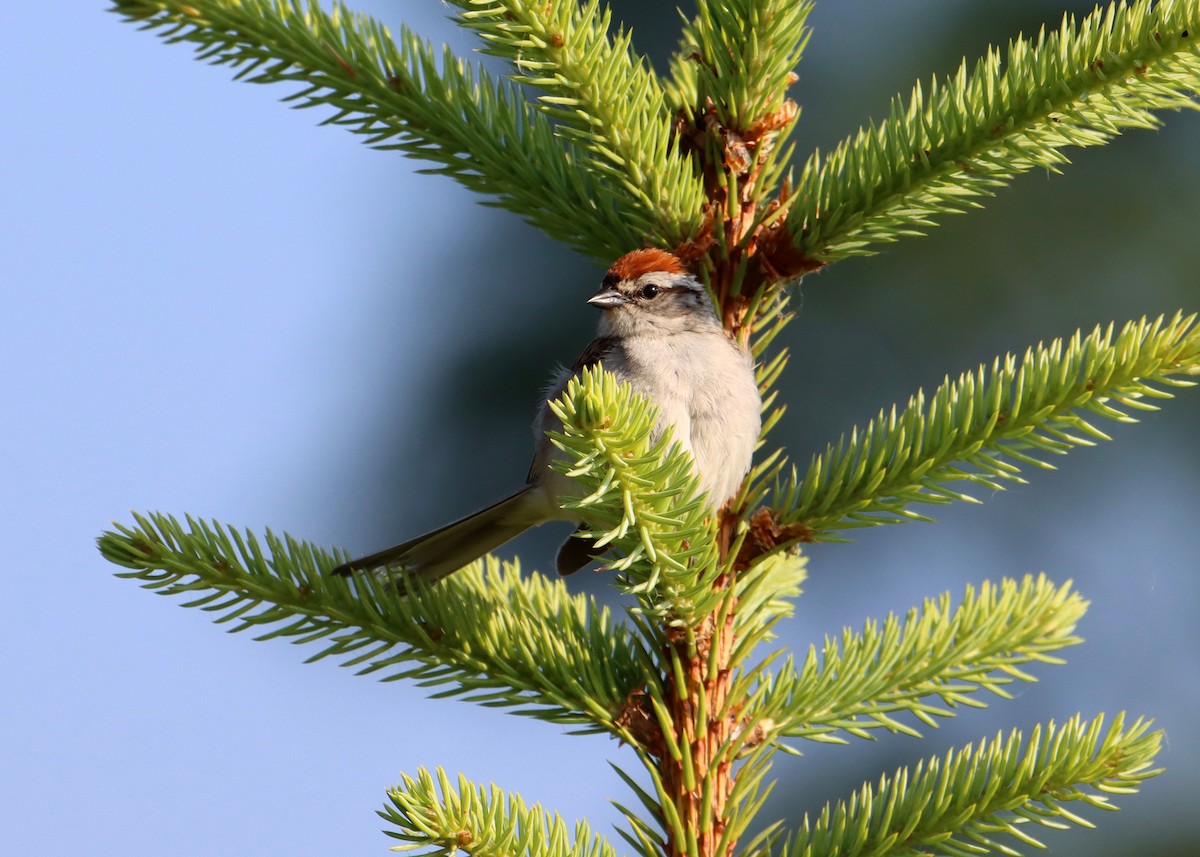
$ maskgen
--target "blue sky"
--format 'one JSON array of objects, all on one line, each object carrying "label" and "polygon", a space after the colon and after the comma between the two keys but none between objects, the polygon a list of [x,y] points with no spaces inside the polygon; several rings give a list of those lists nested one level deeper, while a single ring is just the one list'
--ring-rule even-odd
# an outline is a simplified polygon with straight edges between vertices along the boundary
[{"label": "blue sky", "polygon": [[[427,480],[441,478],[443,449],[426,433],[436,370],[469,341],[496,342],[517,376],[571,357],[594,321],[582,304],[599,272],[551,252],[531,230],[394,154],[373,152],[339,129],[317,127],[318,112],[285,110],[276,89],[243,85],[89,4],[66,15],[53,3],[14,5],[0,34],[6,80],[0,228],[4,477],[0,485],[8,557],[6,619],[0,623],[5,810],[0,816],[0,850],[14,854],[173,855],[384,853],[376,810],[400,772],[437,765],[503,786],[604,831],[618,818],[605,801],[623,794],[605,759],[632,760],[613,743],[455,702],[426,700],[420,688],[359,679],[329,663],[301,664],[312,651],[225,634],[205,617],[115,578],[93,547],[96,534],[132,509],[196,515],[365,552],[483,503],[523,474],[528,433],[518,418],[493,431],[486,417],[462,427],[480,454],[510,463],[424,503]],[[1200,634],[1197,628],[1195,392],[1100,449],[1080,451],[1028,488],[936,514],[941,523],[866,533],[852,545],[818,548],[788,641],[796,646],[988,578],[1042,571],[1074,580],[1094,606],[1081,630],[1089,642],[1011,702],[961,716],[921,745],[894,739],[845,751],[821,747],[779,765],[786,784],[767,809],[774,816],[809,810],[879,772],[1009,726],[1122,709],[1155,715],[1171,734],[1163,759],[1171,771],[1101,825],[1109,837],[1068,836],[1061,854],[1158,834],[1200,842],[1200,822],[1185,810],[1199,786]],[[929,237],[871,260],[854,261],[806,282],[794,335],[790,418],[779,430],[798,459],[882,405],[1007,350],[1086,325],[1196,306],[1197,138],[1196,117],[1168,116],[1166,131],[1123,138],[1105,150],[1076,153],[1065,177],[1029,176],[980,214],[952,220]],[[800,85],[809,144],[827,146],[917,77],[952,69],[938,35],[964,22],[917,1],[862,20],[867,3],[823,4]],[[536,317],[549,287],[570,292],[553,347],[477,327],[509,310]],[[437,3],[404,4],[417,31],[464,47]],[[969,52],[1014,34],[1005,21],[977,23]],[[536,378],[516,394],[515,413],[532,412]],[[376,511],[391,490],[399,524]],[[392,3],[360,4],[395,21]],[[528,287],[509,296],[496,283]],[[534,546],[527,565],[546,564]]]}]

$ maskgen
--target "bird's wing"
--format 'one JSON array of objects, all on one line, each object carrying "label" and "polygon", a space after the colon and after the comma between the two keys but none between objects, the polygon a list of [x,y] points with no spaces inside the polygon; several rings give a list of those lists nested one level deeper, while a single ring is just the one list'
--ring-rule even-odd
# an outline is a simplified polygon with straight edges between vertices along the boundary
[{"label": "bird's wing", "polygon": [[599,365],[613,351],[617,343],[616,337],[598,337],[589,343],[582,353],[576,358],[571,367],[571,375],[579,374],[583,369]]}]

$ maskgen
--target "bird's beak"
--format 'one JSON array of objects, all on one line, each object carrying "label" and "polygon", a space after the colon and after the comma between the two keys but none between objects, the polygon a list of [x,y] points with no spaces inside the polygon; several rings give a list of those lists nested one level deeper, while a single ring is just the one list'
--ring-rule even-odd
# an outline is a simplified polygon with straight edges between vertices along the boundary
[{"label": "bird's beak", "polygon": [[605,286],[588,300],[587,303],[592,306],[602,309],[609,309],[617,307],[627,303],[627,298],[616,289],[610,286]]}]

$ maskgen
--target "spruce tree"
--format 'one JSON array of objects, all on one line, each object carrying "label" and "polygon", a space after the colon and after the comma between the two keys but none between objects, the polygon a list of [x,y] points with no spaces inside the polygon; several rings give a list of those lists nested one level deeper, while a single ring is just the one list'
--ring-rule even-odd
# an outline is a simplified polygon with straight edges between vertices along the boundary
[{"label": "spruce tree", "polygon": [[[510,66],[503,80],[402,28],[395,36],[371,18],[298,0],[114,0],[114,11],[252,82],[299,84],[287,99],[361,135],[369,145],[414,156],[602,264],[637,246],[676,251],[708,286],[727,331],[753,348],[764,402],[763,441],[740,494],[716,515],[698,497],[689,457],[667,436],[653,438],[654,406],[601,370],[582,372],[552,405],[564,425],[553,437],[579,490],[570,505],[608,550],[609,579],[624,595],[622,618],[554,580],[489,556],[435,585],[399,592],[384,575],[330,576],[348,554],[268,532],[262,536],[192,516],[140,515],[100,537],[100,550],[130,578],[264,639],[287,639],[367,673],[617,739],[627,848],[646,857],[692,857],[1020,853],[1050,828],[1091,823],[1079,811],[1136,791],[1151,776],[1162,736],[1142,717],[1077,717],[991,737],[882,777],[790,830],[754,819],[771,787],[771,759],[808,741],[842,743],[883,731],[909,733],[1009,692],[1072,644],[1087,602],[1073,587],[1038,576],[973,586],[791,655],[774,638],[806,579],[804,544],[846,538],[850,529],[927,519],[923,510],[1021,484],[1055,455],[1104,439],[1103,420],[1130,422],[1200,374],[1200,334],[1192,314],[1143,319],[1081,331],[980,366],[849,431],[807,462],[790,462],[773,431],[784,409],[773,388],[786,366],[790,287],[807,273],[924,232],[948,214],[972,208],[1023,171],[1061,168],[1071,148],[1104,144],[1127,128],[1155,128],[1164,109],[1196,108],[1200,77],[1198,0],[1116,3],[995,51],[894,101],[888,114],[828,151],[797,159],[788,139],[801,114],[788,92],[808,37],[809,3],[792,0],[697,0],[666,73],[656,74],[599,0],[449,0],[457,21]],[[422,853],[608,856],[617,850],[600,835],[497,789],[421,769],[390,790],[382,813],[389,835]]]}]

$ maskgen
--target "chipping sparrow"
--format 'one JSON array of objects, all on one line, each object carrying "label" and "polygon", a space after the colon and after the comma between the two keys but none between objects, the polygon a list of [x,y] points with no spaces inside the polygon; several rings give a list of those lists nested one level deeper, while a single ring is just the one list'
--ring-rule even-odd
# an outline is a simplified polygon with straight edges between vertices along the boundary
[{"label": "chipping sparrow", "polygon": [[[602,310],[598,336],[568,370],[563,368],[548,389],[547,400],[558,398],[574,374],[597,363],[652,400],[659,410],[655,434],[672,425],[674,439],[692,454],[699,485],[714,511],[735,494],[751,463],[760,428],[760,398],[750,354],[727,335],[715,315],[707,291],[672,254],[657,249],[635,250],[618,259],[606,273],[600,289],[587,303]],[[576,514],[560,508],[560,497],[573,494],[571,479],[551,469],[550,461],[561,454],[544,434],[562,425],[544,403],[535,421],[535,454],[524,488],[480,511],[396,546],[341,565],[333,573],[386,568],[433,583],[529,529],[550,520],[580,521]],[[558,551],[555,564],[560,574],[572,573],[590,562],[597,550],[586,538],[569,537]]]}]

